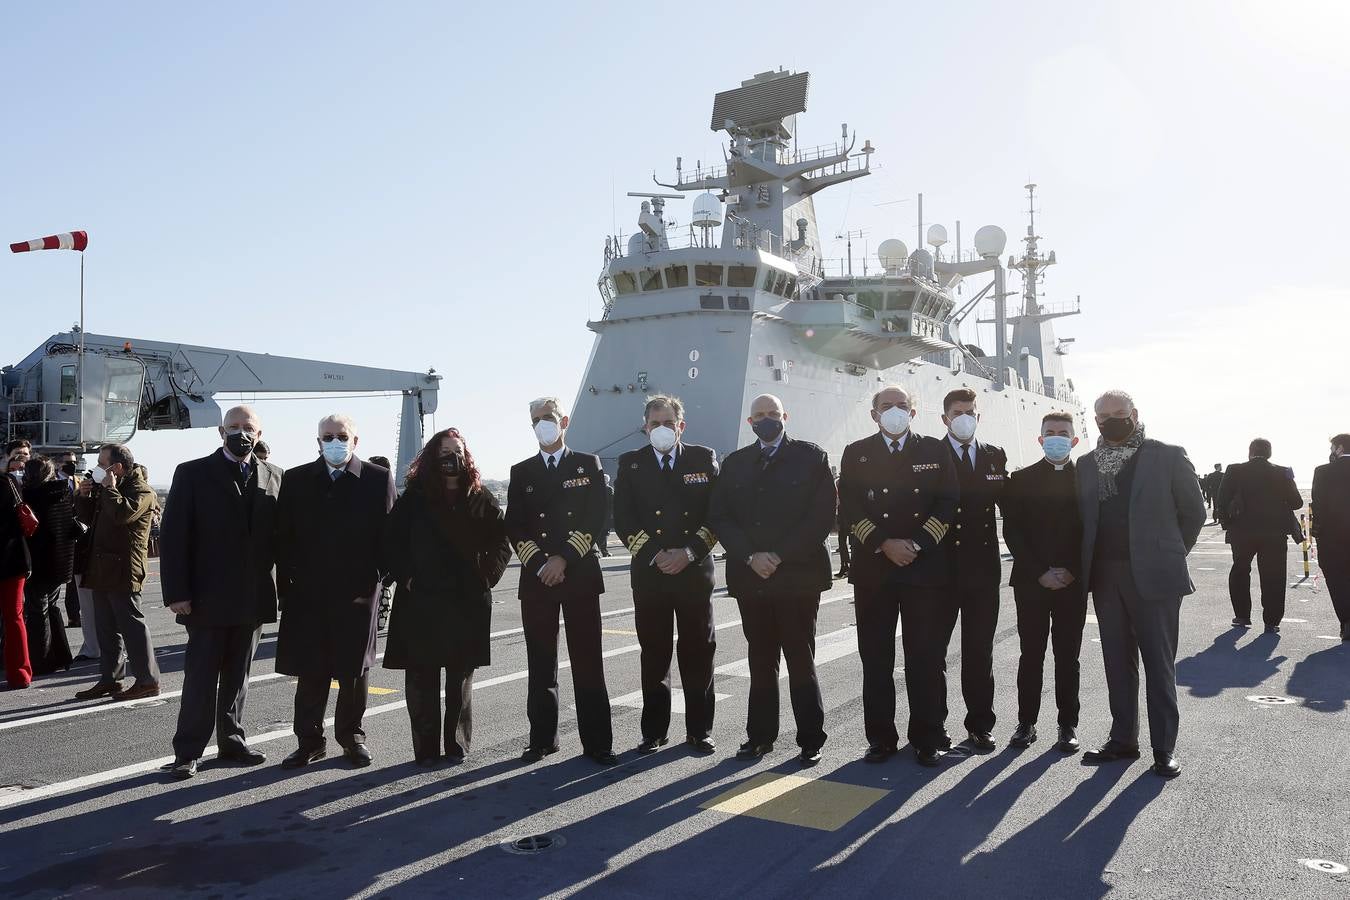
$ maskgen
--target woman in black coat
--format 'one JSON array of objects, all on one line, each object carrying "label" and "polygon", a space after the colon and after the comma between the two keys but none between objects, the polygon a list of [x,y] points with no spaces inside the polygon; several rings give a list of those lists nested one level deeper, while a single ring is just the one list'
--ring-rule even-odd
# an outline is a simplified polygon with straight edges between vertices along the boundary
[{"label": "woman in black coat", "polygon": [[[494,497],[482,487],[480,474],[459,430],[451,428],[434,435],[409,469],[406,492],[396,502],[387,521],[384,544],[385,569],[393,574],[398,585],[383,662],[385,668],[406,670],[406,698],[412,729],[414,757],[419,764],[432,766],[441,755],[441,732],[444,736],[444,756],[453,762],[462,762],[471,740],[471,701],[473,670],[490,663],[491,588],[500,580],[511,554],[502,511]],[[446,706],[442,722],[439,697],[442,670],[446,670]]]},{"label": "woman in black coat", "polygon": [[56,467],[49,458],[35,456],[26,464],[23,495],[39,522],[38,529],[29,540],[32,563],[31,575],[25,582],[25,620],[30,660],[34,676],[48,674],[69,668],[72,658],[60,605],[62,590],[71,579],[77,533],[70,483],[56,477]]}]

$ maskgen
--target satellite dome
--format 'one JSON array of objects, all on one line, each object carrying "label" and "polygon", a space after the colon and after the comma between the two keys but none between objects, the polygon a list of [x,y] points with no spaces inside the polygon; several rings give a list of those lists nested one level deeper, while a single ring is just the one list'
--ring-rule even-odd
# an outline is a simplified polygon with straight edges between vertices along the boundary
[{"label": "satellite dome", "polygon": [[898,274],[903,268],[910,255],[905,244],[899,239],[891,238],[881,242],[877,249],[877,255],[884,270],[887,274]]},{"label": "satellite dome", "polygon": [[691,224],[696,227],[715,227],[722,224],[722,204],[717,195],[711,192],[705,192],[696,197],[693,206]]},{"label": "satellite dome", "polygon": [[940,247],[945,244],[948,240],[947,232],[944,226],[940,224],[932,224],[927,231],[927,243],[936,247]]},{"label": "satellite dome", "polygon": [[1007,237],[1003,229],[994,225],[986,225],[977,230],[974,239],[976,251],[982,258],[996,258],[1001,255],[1006,245]]}]

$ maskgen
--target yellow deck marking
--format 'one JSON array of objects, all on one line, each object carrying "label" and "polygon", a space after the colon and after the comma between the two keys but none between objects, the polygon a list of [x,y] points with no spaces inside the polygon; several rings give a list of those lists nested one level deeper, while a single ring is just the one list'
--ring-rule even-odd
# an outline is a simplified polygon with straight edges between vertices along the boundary
[{"label": "yellow deck marking", "polygon": [[836,831],[890,792],[886,790],[793,775],[766,772],[752,778],[740,785],[702,804],[701,808],[736,815],[745,815],[777,822],[828,831]]},{"label": "yellow deck marking", "polygon": [[[368,694],[373,695],[385,695],[399,692],[395,689],[371,686],[368,689]],[[336,680],[330,682],[330,690],[337,690],[340,686]]]}]

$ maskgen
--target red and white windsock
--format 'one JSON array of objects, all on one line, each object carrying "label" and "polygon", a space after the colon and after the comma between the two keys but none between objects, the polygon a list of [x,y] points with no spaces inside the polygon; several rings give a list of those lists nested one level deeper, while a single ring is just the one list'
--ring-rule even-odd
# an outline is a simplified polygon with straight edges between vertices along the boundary
[{"label": "red and white windsock", "polygon": [[84,251],[88,244],[88,236],[86,231],[74,231],[22,242],[13,243],[9,246],[12,252],[19,253],[37,250],[50,250],[54,249]]}]

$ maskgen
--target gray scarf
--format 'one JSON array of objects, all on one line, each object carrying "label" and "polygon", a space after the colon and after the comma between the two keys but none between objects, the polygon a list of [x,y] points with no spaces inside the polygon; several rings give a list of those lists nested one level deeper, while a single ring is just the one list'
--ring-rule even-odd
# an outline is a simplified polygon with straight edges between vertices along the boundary
[{"label": "gray scarf", "polygon": [[1110,445],[1101,436],[1093,453],[1098,472],[1098,496],[1100,502],[1106,500],[1118,494],[1116,478],[1126,463],[1139,449],[1145,439],[1144,424],[1138,423],[1134,431],[1122,445]]}]

